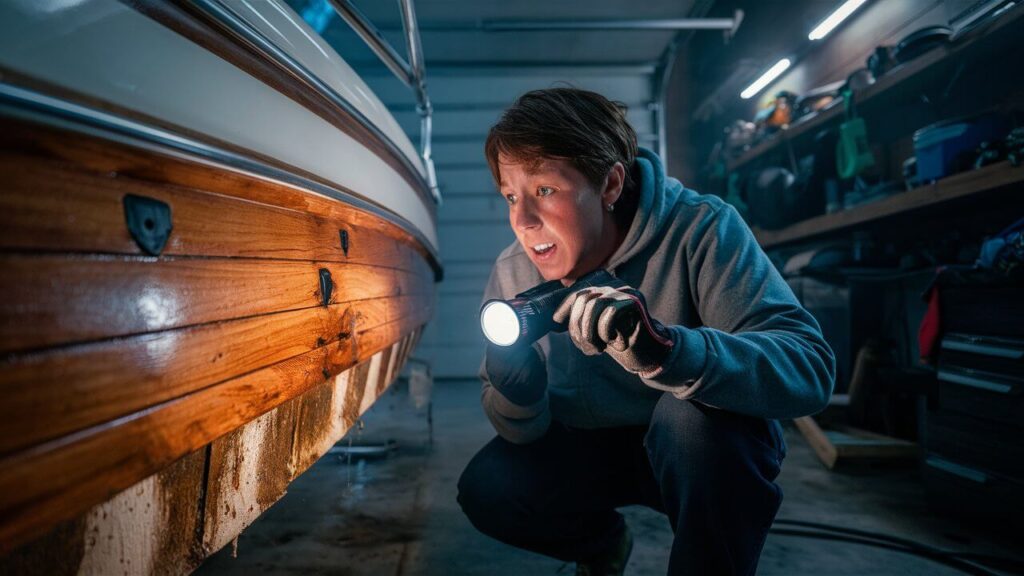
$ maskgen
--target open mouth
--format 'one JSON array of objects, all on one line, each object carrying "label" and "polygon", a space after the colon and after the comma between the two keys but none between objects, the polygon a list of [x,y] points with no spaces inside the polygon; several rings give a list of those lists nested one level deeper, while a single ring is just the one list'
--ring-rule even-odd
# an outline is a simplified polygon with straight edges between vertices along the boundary
[{"label": "open mouth", "polygon": [[531,246],[536,259],[541,260],[545,260],[551,257],[551,255],[556,251],[556,245],[553,243],[544,243]]}]

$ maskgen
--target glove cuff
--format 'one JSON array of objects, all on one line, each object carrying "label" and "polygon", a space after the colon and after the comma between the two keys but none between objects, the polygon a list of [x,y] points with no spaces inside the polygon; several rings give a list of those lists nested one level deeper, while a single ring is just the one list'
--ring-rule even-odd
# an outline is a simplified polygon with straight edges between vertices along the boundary
[{"label": "glove cuff", "polygon": [[507,399],[513,403],[523,406],[532,405],[543,399],[547,386],[546,368],[539,352],[533,346],[527,345],[504,347],[488,343],[485,353],[485,370],[492,385]]}]

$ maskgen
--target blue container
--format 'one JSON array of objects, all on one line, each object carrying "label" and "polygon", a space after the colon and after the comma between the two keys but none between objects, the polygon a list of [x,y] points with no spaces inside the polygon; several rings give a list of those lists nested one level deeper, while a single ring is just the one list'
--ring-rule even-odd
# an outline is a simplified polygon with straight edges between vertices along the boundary
[{"label": "blue container", "polygon": [[1007,126],[999,116],[992,114],[986,114],[979,116],[943,121],[916,131],[913,138],[917,165],[917,180],[922,183],[933,181],[953,174],[970,165],[976,149],[982,142],[1002,139],[1008,132]]}]

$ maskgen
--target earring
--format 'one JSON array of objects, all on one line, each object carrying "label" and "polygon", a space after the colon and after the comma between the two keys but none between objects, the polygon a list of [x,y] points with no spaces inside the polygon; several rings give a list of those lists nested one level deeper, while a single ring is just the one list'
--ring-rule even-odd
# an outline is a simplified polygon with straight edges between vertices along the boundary
[{"label": "earring", "polygon": [[612,203],[610,203],[606,205],[606,208],[608,212],[613,212],[614,210],[614,204]]}]

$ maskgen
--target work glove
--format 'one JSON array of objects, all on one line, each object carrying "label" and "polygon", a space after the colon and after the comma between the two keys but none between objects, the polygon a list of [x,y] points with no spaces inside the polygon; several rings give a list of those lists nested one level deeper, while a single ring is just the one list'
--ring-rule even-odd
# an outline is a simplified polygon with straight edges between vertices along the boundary
[{"label": "work glove", "polygon": [[547,387],[547,377],[545,365],[538,351],[534,346],[521,344],[509,346],[499,346],[488,342],[485,354],[485,370],[492,385],[507,399],[513,403],[522,406],[530,406],[541,400]]},{"label": "work glove", "polygon": [[661,372],[663,363],[674,345],[666,328],[649,315],[643,296],[633,288],[594,287],[580,290],[571,294],[559,305],[553,316],[555,323],[566,324],[572,342],[586,355],[596,355],[606,352],[627,371],[648,378],[653,377]]}]

